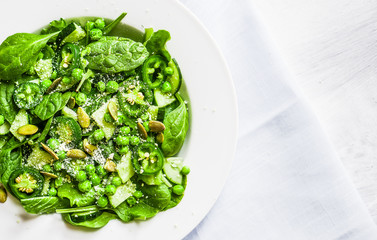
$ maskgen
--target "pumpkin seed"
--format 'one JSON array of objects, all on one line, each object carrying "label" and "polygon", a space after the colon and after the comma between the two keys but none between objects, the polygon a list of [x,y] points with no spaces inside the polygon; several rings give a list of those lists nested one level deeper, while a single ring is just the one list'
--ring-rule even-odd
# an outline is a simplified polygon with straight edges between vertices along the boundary
[{"label": "pumpkin seed", "polygon": [[152,121],[154,120],[150,121],[149,122],[148,126],[149,126],[151,132],[161,132],[165,130],[165,126],[162,122],[158,121]]},{"label": "pumpkin seed", "polygon": [[162,144],[164,140],[164,134],[161,132],[160,132],[156,135],[156,139],[157,143]]},{"label": "pumpkin seed", "polygon": [[88,114],[86,113],[82,107],[79,107],[77,110],[77,115],[78,121],[81,127],[84,128],[88,128],[90,124],[90,118]]},{"label": "pumpkin seed", "polygon": [[143,123],[142,125],[139,121],[137,124],[138,131],[141,136],[144,140],[146,140],[148,136],[147,132],[143,125]]},{"label": "pumpkin seed", "polygon": [[107,159],[105,165],[104,164],[104,169],[108,171],[109,172],[115,172],[116,170],[116,163],[109,159]]},{"label": "pumpkin seed", "polygon": [[3,185],[0,185],[0,203],[5,203],[7,199],[7,193]]},{"label": "pumpkin seed", "polygon": [[75,106],[76,102],[75,98],[71,97],[70,98],[67,104],[67,106],[71,109],[73,109]]},{"label": "pumpkin seed", "polygon": [[58,77],[60,78],[55,79],[52,83],[47,89],[45,93],[45,94],[49,94],[51,92],[56,89],[56,88],[60,83],[62,81],[62,77]]},{"label": "pumpkin seed", "polygon": [[44,150],[50,154],[53,158],[57,160],[59,159],[56,153],[46,145],[42,143],[41,144]]},{"label": "pumpkin seed", "polygon": [[30,124],[26,124],[28,125],[20,126],[22,127],[18,128],[17,133],[21,135],[31,135],[35,134],[38,130],[38,127],[34,125]]},{"label": "pumpkin seed", "polygon": [[88,142],[88,139],[84,139],[83,142],[83,146],[85,151],[89,154],[93,156],[94,152],[97,148],[97,147],[93,145]]},{"label": "pumpkin seed", "polygon": [[58,178],[58,176],[52,173],[41,171],[40,172],[40,173],[47,177],[54,178],[54,179]]},{"label": "pumpkin seed", "polygon": [[116,121],[118,120],[118,110],[117,105],[113,102],[110,101],[107,107],[110,114],[112,118]]},{"label": "pumpkin seed", "polygon": [[87,156],[84,151],[83,151],[79,149],[72,149],[68,151],[66,155],[66,156],[70,158],[83,159],[87,157]]}]

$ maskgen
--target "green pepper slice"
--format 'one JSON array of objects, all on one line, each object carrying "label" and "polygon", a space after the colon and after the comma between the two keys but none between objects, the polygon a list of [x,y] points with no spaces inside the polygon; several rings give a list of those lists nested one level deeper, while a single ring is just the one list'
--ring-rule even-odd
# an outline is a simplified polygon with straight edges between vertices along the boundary
[{"label": "green pepper slice", "polygon": [[34,107],[40,103],[43,99],[43,93],[39,85],[35,83],[31,82],[27,82],[20,84],[15,90],[13,96],[14,101],[17,106],[21,109],[30,109]]},{"label": "green pepper slice", "polygon": [[11,173],[9,180],[8,185],[14,196],[20,199],[24,199],[39,196],[43,188],[44,181],[44,177],[36,170],[32,168],[26,167],[18,168]]},{"label": "green pepper slice", "polygon": [[135,170],[138,174],[145,175],[150,175],[154,174],[158,172],[163,168],[164,162],[164,158],[163,154],[159,148],[155,144],[147,142],[145,142],[138,147],[134,154],[132,161],[133,166]]},{"label": "green pepper slice", "polygon": [[56,56],[55,60],[54,65],[59,76],[68,76],[71,74],[72,70],[79,67],[80,65],[80,50],[78,46],[74,44],[70,43],[66,43],[61,49]]},{"label": "green pepper slice", "polygon": [[164,72],[165,67],[166,68],[167,64],[162,56],[158,55],[154,55],[150,57],[144,62],[144,63],[142,67],[142,77],[144,82],[152,89],[158,88],[162,83],[165,80],[166,76]]}]

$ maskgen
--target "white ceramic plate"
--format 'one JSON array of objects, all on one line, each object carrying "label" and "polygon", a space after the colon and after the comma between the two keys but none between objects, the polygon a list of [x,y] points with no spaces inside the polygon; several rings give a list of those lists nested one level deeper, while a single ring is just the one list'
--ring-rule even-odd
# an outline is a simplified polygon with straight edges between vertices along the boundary
[{"label": "white ceramic plate", "polygon": [[179,154],[185,158],[185,163],[191,167],[191,172],[188,179],[188,185],[183,200],[176,208],[160,213],[155,217],[147,221],[125,224],[115,219],[102,229],[94,231],[83,230],[66,224],[58,214],[39,216],[26,214],[20,205],[14,198],[10,198],[5,204],[0,204],[0,226],[2,238],[15,239],[76,239],[80,238],[97,239],[121,238],[126,239],[179,239],[185,236],[203,219],[215,202],[224,184],[231,166],[235,150],[237,131],[237,108],[235,94],[230,74],[223,57],[208,33],[194,16],[179,3],[174,0],[157,1],[153,0],[134,1],[130,0],[109,0],[79,1],[75,0],[53,1],[49,0],[33,1],[24,0],[22,1],[5,1],[2,5],[0,36],[1,42],[9,35],[19,32],[33,32],[52,21],[61,17],[66,18],[82,16],[98,16],[108,18],[116,18],[122,11],[129,12],[123,22],[135,27],[143,31],[143,27],[150,27],[169,30],[173,39],[168,42],[168,48],[172,56],[176,58],[180,65],[190,99],[191,121],[190,131],[184,147]]}]

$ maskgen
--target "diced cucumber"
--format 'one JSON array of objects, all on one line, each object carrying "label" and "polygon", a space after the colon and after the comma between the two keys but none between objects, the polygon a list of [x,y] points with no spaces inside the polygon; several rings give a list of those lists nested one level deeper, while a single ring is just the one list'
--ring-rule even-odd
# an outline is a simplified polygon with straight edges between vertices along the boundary
[{"label": "diced cucumber", "polygon": [[171,92],[173,95],[177,93],[179,90],[181,86],[182,82],[182,75],[178,64],[176,60],[174,58],[168,63],[168,67],[171,67],[173,70],[174,71],[172,76],[169,76],[167,79],[168,82],[170,82],[172,88]]},{"label": "diced cucumber", "polygon": [[181,173],[181,170],[183,166],[183,159],[179,157],[169,157],[171,158],[166,158],[165,161],[163,169],[168,180],[176,184],[182,184],[183,176]]},{"label": "diced cucumber", "polygon": [[40,147],[37,146],[33,148],[31,153],[27,159],[27,163],[26,165],[34,168],[40,170],[42,170],[43,166],[47,164],[51,164],[53,162],[53,158],[50,154],[45,151],[41,150]]},{"label": "diced cucumber", "polygon": [[25,136],[17,133],[18,129],[23,126],[28,124],[29,122],[29,120],[27,112],[25,109],[21,109],[17,114],[10,128],[10,132],[21,142],[25,139]]},{"label": "diced cucumber", "polygon": [[162,181],[163,176],[162,171],[159,171],[158,173],[151,175],[140,175],[138,176],[140,180],[141,180],[148,185],[159,185],[163,183],[163,179]]},{"label": "diced cucumber", "polygon": [[126,182],[135,174],[131,159],[131,152],[129,152],[125,155],[123,155],[120,161],[117,165],[116,169],[118,173],[118,174],[124,184]]},{"label": "diced cucumber", "polygon": [[155,101],[156,101],[158,107],[161,108],[162,108],[172,103],[177,100],[176,99],[175,96],[169,93],[168,94],[162,93],[159,89],[155,89],[154,92]]},{"label": "diced cucumber", "polygon": [[4,124],[0,126],[0,135],[4,135],[8,133],[9,133],[11,125],[7,122],[4,122]]},{"label": "diced cucumber", "polygon": [[65,43],[69,43],[77,42],[82,39],[85,38],[86,34],[85,30],[80,26],[77,24],[73,22],[72,22],[60,32],[57,38],[57,43],[60,43],[57,45],[62,45]]},{"label": "diced cucumber", "polygon": [[108,140],[111,138],[115,131],[116,126],[114,125],[116,124],[106,122],[104,119],[105,114],[107,111],[107,107],[110,101],[114,102],[117,106],[119,110],[119,105],[117,99],[118,98],[113,98],[111,99],[100,107],[100,108],[93,113],[91,117],[93,118],[99,127],[103,130],[105,134],[105,138]]},{"label": "diced cucumber", "polygon": [[134,184],[130,181],[125,182],[127,183],[121,185],[117,187],[115,194],[111,196],[108,196],[110,204],[115,208],[116,207],[126,200],[129,197],[133,195],[133,194],[136,190],[136,184]]},{"label": "diced cucumber", "polygon": [[69,117],[77,121],[78,119],[77,117],[77,113],[73,110],[69,108],[66,106],[64,106],[62,110],[62,114],[67,117]]}]

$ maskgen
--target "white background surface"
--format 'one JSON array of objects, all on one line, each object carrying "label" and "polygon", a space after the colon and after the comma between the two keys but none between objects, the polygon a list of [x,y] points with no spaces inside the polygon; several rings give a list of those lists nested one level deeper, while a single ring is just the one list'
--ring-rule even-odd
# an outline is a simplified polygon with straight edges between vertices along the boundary
[{"label": "white background surface", "polygon": [[237,156],[230,176],[221,196],[208,216],[186,239],[377,239],[375,223],[371,219],[377,220],[377,169],[375,165],[377,158],[377,69],[377,2],[370,0],[247,0],[241,1],[222,0],[218,1],[180,0],[198,16],[219,44],[227,59],[233,74],[238,96],[240,111],[240,132]]}]

